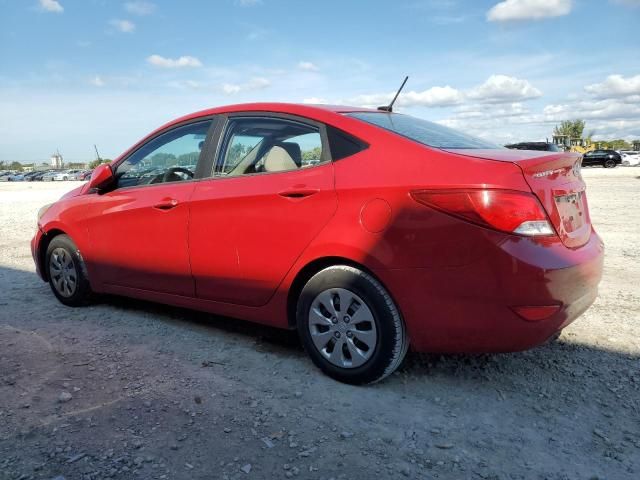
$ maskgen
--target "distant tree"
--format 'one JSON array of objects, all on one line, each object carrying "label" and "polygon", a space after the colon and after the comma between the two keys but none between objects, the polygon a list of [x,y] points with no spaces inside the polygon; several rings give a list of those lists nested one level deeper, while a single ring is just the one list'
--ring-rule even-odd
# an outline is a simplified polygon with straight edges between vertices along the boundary
[{"label": "distant tree", "polygon": [[313,160],[320,160],[321,158],[321,147],[315,147],[314,149],[308,150],[302,152],[302,160],[306,163]]},{"label": "distant tree", "polygon": [[177,157],[177,165],[185,166],[192,165],[196,165],[199,157],[200,152],[192,152],[190,153],[182,154]]},{"label": "distant tree", "polygon": [[20,163],[16,161],[13,161],[9,166],[9,168],[10,170],[23,171],[23,165]]},{"label": "distant tree", "polygon": [[113,160],[109,159],[97,159],[89,163],[88,166],[89,169],[93,169],[99,165],[103,163],[109,163]]},{"label": "distant tree", "polygon": [[7,167],[7,165],[5,161],[0,161],[0,170],[6,169]]},{"label": "distant tree", "polygon": [[176,158],[175,155],[167,153],[160,152],[153,155],[150,159],[152,166],[157,167],[165,167],[169,165],[175,165]]},{"label": "distant tree", "polygon": [[576,119],[574,120],[564,120],[558,125],[554,128],[554,135],[567,135],[573,138],[582,138],[586,123],[583,119]]},{"label": "distant tree", "polygon": [[598,142],[601,148],[617,150],[628,150],[632,149],[632,145],[628,142],[622,139],[616,139],[608,141],[602,141]]},{"label": "distant tree", "polygon": [[239,143],[234,143],[229,149],[226,160],[225,165],[226,169],[230,169],[237,165],[251,150],[252,146]]},{"label": "distant tree", "polygon": [[85,164],[86,163],[80,162],[71,162],[66,165],[69,169],[77,169],[84,168]]}]

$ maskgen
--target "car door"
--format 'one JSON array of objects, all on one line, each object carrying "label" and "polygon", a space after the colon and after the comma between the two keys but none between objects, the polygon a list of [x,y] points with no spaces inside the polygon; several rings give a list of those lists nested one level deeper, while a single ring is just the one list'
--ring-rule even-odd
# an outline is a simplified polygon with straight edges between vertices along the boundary
[{"label": "car door", "polygon": [[583,159],[582,164],[586,166],[592,165],[597,163],[598,161],[598,152],[599,151],[595,150],[593,151],[587,152],[583,155]]},{"label": "car door", "polygon": [[266,304],[296,260],[334,214],[337,207],[333,169],[324,125],[297,118],[262,114],[250,115],[237,114],[229,117],[219,136],[216,167],[211,178],[197,183],[192,199],[189,232],[192,271],[196,284],[196,295],[204,299],[253,306]]},{"label": "car door", "polygon": [[115,167],[116,184],[111,190],[101,195],[92,203],[87,224],[93,261],[100,282],[110,285],[185,296],[194,296],[195,290],[189,262],[188,241],[189,201],[195,186],[195,174],[198,163],[204,161],[201,150],[212,123],[211,119],[178,126],[151,138]]}]

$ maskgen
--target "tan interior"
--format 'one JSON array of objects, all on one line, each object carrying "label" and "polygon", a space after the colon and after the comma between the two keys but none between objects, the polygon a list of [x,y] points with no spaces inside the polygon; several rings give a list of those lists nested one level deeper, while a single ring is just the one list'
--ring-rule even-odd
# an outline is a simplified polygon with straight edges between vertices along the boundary
[{"label": "tan interior", "polygon": [[298,168],[298,166],[286,150],[282,147],[277,145],[270,148],[270,149],[264,158],[264,168],[266,172],[277,172],[281,171],[294,170]]}]

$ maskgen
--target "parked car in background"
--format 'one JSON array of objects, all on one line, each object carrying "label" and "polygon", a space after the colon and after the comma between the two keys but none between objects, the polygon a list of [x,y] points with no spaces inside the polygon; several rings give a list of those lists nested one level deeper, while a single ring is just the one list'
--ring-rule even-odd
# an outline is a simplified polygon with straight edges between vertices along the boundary
[{"label": "parked car in background", "polygon": [[90,179],[91,178],[92,170],[85,170],[78,175],[78,180],[85,181]]},{"label": "parked car in background", "polygon": [[587,152],[583,155],[582,166],[590,166],[599,165],[605,168],[614,168],[622,163],[622,158],[620,154],[614,150],[609,150],[600,149]]},{"label": "parked car in background", "polygon": [[[380,380],[398,368],[409,347],[416,351],[473,353],[523,350],[542,344],[582,314],[595,301],[605,249],[590,220],[579,154],[509,150],[431,122],[405,115],[361,108],[257,103],[206,110],[175,120],[141,140],[112,163],[97,166],[90,182],[67,193],[61,200],[40,209],[32,251],[38,273],[63,305],[80,306],[91,300],[91,291],[137,297],[296,330],[309,356],[325,373],[343,382],[362,384]],[[185,156],[194,158],[196,167],[178,163]],[[161,164],[153,160],[165,152],[173,153]]]},{"label": "parked car in background", "polygon": [[505,147],[509,149],[526,150],[543,151],[547,151],[556,152],[561,151],[557,145],[552,143],[546,142],[521,142],[517,143],[505,145]]},{"label": "parked car in background", "polygon": [[629,166],[640,166],[640,151],[619,151],[622,158],[622,165]]},{"label": "parked car in background", "polygon": [[49,173],[49,170],[44,170],[46,171],[40,171],[35,173],[31,179],[31,181],[42,181],[43,176],[48,173]]},{"label": "parked car in background", "polygon": [[18,172],[6,172],[5,174],[1,175],[0,176],[0,181],[5,182],[9,182],[22,181],[24,180],[24,176],[22,173]]},{"label": "parked car in background", "polygon": [[58,171],[56,175],[54,176],[53,180],[56,181],[64,181],[71,180],[75,179],[75,175],[81,170],[64,170],[62,171]]},{"label": "parked car in background", "polygon": [[26,173],[24,176],[24,181],[33,181],[34,177],[38,175],[39,172],[35,171],[31,171],[33,172]]},{"label": "parked car in background", "polygon": [[54,171],[49,171],[44,173],[41,178],[41,181],[53,181],[55,177],[59,174],[59,171],[58,171],[52,170]]}]

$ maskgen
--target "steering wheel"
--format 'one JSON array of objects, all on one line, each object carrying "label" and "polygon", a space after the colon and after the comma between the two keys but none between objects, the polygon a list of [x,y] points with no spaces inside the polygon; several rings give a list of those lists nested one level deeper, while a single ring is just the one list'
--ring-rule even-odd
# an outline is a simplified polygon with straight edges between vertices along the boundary
[{"label": "steering wheel", "polygon": [[194,177],[194,173],[188,169],[183,167],[172,167],[168,169],[167,169],[163,175],[162,178],[162,183],[170,181],[170,177],[175,174],[178,173],[182,173],[186,174],[189,178],[193,178]]}]

